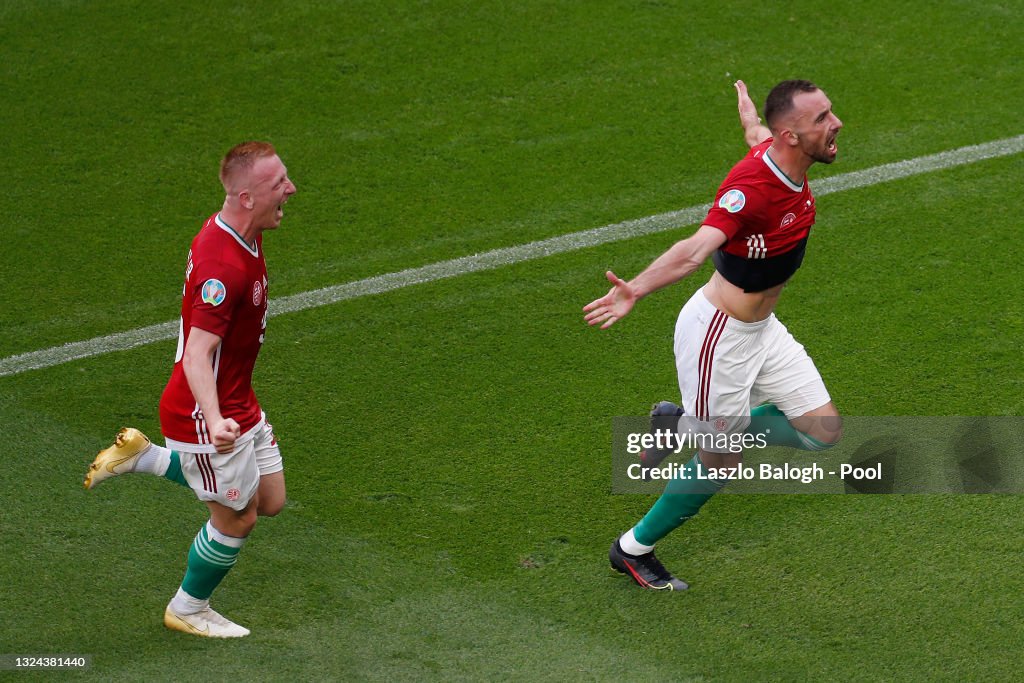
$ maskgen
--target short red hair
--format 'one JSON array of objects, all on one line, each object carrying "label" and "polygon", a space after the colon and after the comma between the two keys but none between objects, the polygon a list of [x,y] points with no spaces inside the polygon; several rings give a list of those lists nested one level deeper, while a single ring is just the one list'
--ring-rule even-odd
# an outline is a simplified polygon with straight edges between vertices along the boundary
[{"label": "short red hair", "polygon": [[219,176],[221,182],[227,192],[231,193],[231,185],[246,171],[250,170],[258,159],[275,156],[276,151],[273,145],[267,142],[257,141],[248,141],[237,145],[229,150],[221,162]]}]

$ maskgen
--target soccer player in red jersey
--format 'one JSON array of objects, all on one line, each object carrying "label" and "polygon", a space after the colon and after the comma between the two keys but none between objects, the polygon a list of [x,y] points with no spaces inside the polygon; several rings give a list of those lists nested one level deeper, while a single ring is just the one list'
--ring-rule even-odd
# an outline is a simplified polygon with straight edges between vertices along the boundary
[{"label": "soccer player in red jersey", "polygon": [[275,516],[285,505],[283,463],[277,441],[251,386],[253,369],[264,340],[268,309],[268,284],[262,233],[279,227],[284,205],[296,190],[273,146],[265,142],[246,142],[231,149],[221,162],[220,178],[227,196],[221,210],[207,219],[192,242],[186,265],[178,345],[173,370],[160,402],[160,420],[167,447],[158,446],[136,429],[122,428],[113,445],[99,453],[86,474],[85,485],[89,490],[111,476],[132,472],[154,473],[191,488],[210,510],[211,520],[201,528],[190,548],[185,579],[165,610],[164,623],[168,628],[206,637],[244,637],[249,631],[218,614],[208,605],[211,593],[234,564],[243,543],[256,524],[257,515]]},{"label": "soccer player in red jersey", "polygon": [[[706,285],[694,294],[680,312],[675,330],[674,347],[682,407],[665,402],[657,405],[651,415],[687,415],[700,432],[738,434],[748,430],[770,434],[769,442],[815,451],[828,448],[841,437],[841,419],[811,358],[773,313],[786,282],[801,265],[816,206],[805,173],[815,162],[832,163],[837,155],[836,137],[842,125],[825,93],[809,81],[793,80],[777,84],[765,101],[765,126],[761,122],[743,81],[736,82],[740,119],[750,152],[736,164],[721,185],[705,221],[693,235],[673,245],[629,283],[608,270],[611,291],[584,307],[586,323],[607,328],[628,314],[638,300],[695,272],[710,256],[716,269]],[[702,447],[641,521],[613,542],[609,556],[612,566],[646,589],[683,590],[689,586],[671,574],[654,555],[654,544],[698,512],[699,508],[725,484],[722,479],[697,478],[699,469],[736,467],[743,453],[717,452]]]}]

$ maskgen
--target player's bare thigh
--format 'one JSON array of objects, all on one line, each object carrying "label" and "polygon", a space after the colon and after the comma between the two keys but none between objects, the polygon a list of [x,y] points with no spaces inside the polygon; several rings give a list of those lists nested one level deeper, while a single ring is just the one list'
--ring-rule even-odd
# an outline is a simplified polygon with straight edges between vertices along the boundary
[{"label": "player's bare thigh", "polygon": [[838,443],[842,436],[843,429],[842,418],[834,404],[831,401],[798,417],[789,419],[790,424],[797,430],[823,443],[832,444]]}]

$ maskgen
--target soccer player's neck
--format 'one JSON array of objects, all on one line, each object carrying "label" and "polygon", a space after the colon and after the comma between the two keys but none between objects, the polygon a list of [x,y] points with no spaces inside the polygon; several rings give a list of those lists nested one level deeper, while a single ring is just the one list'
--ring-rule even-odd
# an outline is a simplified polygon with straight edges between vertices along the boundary
[{"label": "soccer player's neck", "polygon": [[798,185],[802,184],[808,170],[815,161],[801,151],[799,147],[786,146],[773,142],[767,153],[776,166],[789,178],[792,183]]},{"label": "soccer player's neck", "polygon": [[234,210],[227,202],[220,211],[220,220],[230,228],[244,241],[248,244],[254,244],[257,237],[260,231],[256,228],[253,222],[246,212]]}]

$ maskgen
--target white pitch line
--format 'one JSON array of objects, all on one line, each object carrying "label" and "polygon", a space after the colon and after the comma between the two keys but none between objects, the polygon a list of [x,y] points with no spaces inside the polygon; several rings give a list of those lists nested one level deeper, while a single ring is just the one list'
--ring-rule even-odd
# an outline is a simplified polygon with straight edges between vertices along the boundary
[{"label": "white pitch line", "polygon": [[[270,317],[304,310],[420,284],[501,267],[548,256],[655,233],[694,224],[704,217],[710,205],[705,204],[514,246],[490,251],[275,299],[270,302]],[[814,193],[818,196],[879,184],[919,174],[975,163],[983,160],[1013,155],[1024,151],[1024,134],[1013,137],[965,147],[825,178],[814,183]],[[177,336],[180,323],[176,320],[128,331],[12,356],[0,360],[0,377],[53,366],[75,360],[133,348]]]}]

